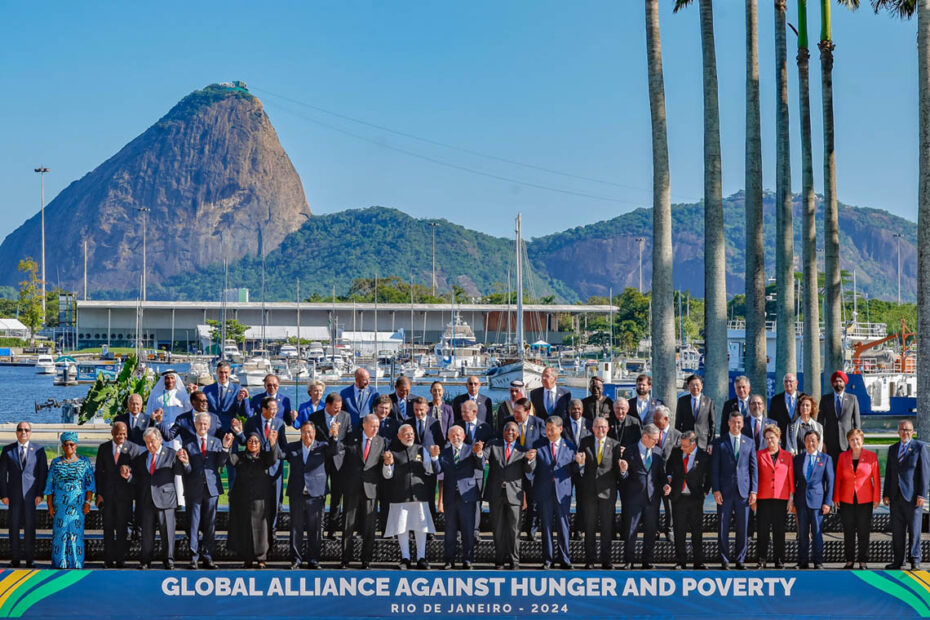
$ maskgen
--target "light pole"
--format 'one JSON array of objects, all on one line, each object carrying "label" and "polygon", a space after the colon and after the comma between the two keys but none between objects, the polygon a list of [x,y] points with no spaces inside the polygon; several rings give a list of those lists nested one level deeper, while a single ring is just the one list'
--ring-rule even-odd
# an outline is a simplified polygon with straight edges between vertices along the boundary
[{"label": "light pole", "polygon": [[641,295],[643,292],[643,267],[642,258],[643,254],[644,246],[646,239],[645,237],[638,237],[635,239],[639,245],[639,291]]},{"label": "light pole", "polygon": [[438,227],[438,223],[432,220],[429,224],[432,229],[432,285],[431,283],[432,291],[432,296],[436,296],[436,266],[435,262],[436,256],[436,228]]},{"label": "light pole", "polygon": [[137,207],[136,209],[141,213],[143,238],[142,257],[141,297],[143,302],[146,301],[146,226],[147,214],[152,209],[145,207]]},{"label": "light pole", "polygon": [[893,237],[896,239],[897,251],[897,303],[901,305],[901,247],[900,247],[902,235],[899,233],[893,233]]},{"label": "light pole", "polygon": [[42,290],[42,308],[43,324],[45,323],[46,313],[46,272],[45,249],[45,229],[44,206],[44,174],[50,171],[48,167],[39,167],[34,169],[34,172],[39,173],[40,177],[40,194],[41,216],[41,268]]}]

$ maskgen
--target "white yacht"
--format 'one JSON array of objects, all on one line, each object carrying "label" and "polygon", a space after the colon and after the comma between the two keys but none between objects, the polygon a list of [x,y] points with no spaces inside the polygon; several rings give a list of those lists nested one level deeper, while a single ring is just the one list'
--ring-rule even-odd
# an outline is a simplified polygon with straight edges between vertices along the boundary
[{"label": "white yacht", "polygon": [[35,366],[38,374],[54,375],[56,371],[55,364],[53,357],[49,355],[38,355]]}]

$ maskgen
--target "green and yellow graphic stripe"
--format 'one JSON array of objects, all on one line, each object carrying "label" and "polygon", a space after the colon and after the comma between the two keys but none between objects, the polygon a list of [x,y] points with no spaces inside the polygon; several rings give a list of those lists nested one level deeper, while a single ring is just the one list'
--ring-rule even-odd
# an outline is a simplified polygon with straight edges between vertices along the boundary
[{"label": "green and yellow graphic stripe", "polygon": [[0,617],[7,618],[21,617],[30,607],[42,600],[76,583],[88,575],[90,571],[24,570],[0,571]]}]

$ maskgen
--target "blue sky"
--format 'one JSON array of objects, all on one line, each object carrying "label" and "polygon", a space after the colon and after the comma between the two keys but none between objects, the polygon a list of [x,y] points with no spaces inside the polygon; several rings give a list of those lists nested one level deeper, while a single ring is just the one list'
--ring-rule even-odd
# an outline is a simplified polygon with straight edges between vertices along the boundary
[{"label": "blue sky", "polygon": [[[440,217],[500,236],[511,236],[515,213],[523,211],[525,236],[537,236],[613,217],[641,206],[651,206],[651,157],[642,2],[630,0],[414,2],[331,1],[323,2],[89,2],[3,3],[0,48],[4,93],[0,101],[0,239],[39,209],[39,181],[32,168],[47,165],[46,200],[103,162],[191,91],[213,82],[241,79],[260,97],[302,181],[314,214],[375,205],[394,207],[418,217]],[[847,203],[882,208],[916,221],[917,165],[916,24],[874,15],[866,4],[856,15],[834,6],[836,139],[839,199]],[[673,16],[673,0],[664,0],[661,10],[673,201],[697,201],[703,196],[701,56],[697,5]],[[715,7],[725,195],[743,187],[744,81],[744,2],[718,0]],[[759,5],[765,188],[774,188],[774,19],[771,1]],[[793,190],[800,190],[795,38],[789,31],[789,59]],[[820,67],[815,47],[811,59],[816,190],[822,193]],[[418,140],[328,114],[307,105],[432,141]],[[816,3],[808,9],[815,42],[820,20]],[[789,21],[796,23],[795,3],[789,0]]]}]

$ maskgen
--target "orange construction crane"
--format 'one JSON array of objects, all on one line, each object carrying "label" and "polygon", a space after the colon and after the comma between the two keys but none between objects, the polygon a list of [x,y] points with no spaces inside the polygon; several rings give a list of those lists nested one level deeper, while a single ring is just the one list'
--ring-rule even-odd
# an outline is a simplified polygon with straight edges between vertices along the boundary
[{"label": "orange construction crane", "polygon": [[909,330],[906,325],[905,320],[901,318],[901,330],[899,334],[893,334],[878,340],[868,342],[858,343],[853,346],[853,368],[852,372],[856,374],[861,374],[863,369],[862,367],[861,356],[863,352],[893,340],[900,339],[901,343],[900,367],[894,370],[901,372],[907,372],[906,367],[907,353],[909,348],[907,342],[908,338],[915,338],[915,333]]}]

